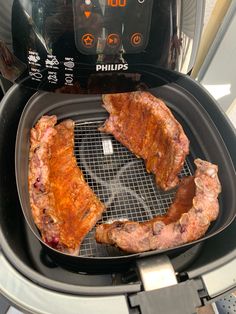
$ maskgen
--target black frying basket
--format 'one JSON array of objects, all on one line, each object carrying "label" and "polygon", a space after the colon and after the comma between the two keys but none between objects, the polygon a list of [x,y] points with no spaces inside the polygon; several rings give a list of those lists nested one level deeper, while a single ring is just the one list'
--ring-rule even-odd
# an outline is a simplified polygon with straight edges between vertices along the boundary
[{"label": "black frying basket", "polygon": [[48,253],[59,263],[72,268],[97,269],[106,269],[107,265],[120,266],[137,258],[165,252],[169,254],[177,253],[196,243],[213,236],[225,229],[234,219],[236,212],[234,167],[220,134],[207,113],[198,101],[189,93],[174,83],[151,90],[154,95],[163,99],[181,124],[190,141],[190,152],[180,176],[185,176],[194,173],[194,167],[193,160],[198,157],[219,165],[219,177],[223,188],[219,198],[220,206],[220,213],[218,218],[211,226],[204,237],[196,241],[171,249],[147,252],[138,254],[126,254],[111,246],[97,244],[94,238],[94,229],[88,234],[82,244],[79,256],[72,256],[56,251],[42,242],[39,232],[33,221],[29,202],[28,183],[28,163],[30,130],[42,115],[57,115],[59,121],[68,118],[75,120],[75,153],[79,166],[83,172],[87,182],[101,200],[105,203],[107,210],[103,215],[102,222],[124,219],[143,221],[150,219],[157,215],[165,213],[173,199],[175,191],[164,192],[157,188],[153,175],[147,174],[143,161],[137,158],[110,135],[103,134],[96,129],[106,120],[107,114],[101,106],[102,102],[100,96],[84,96],[51,94],[43,92],[36,93],[29,101],[22,114],[18,129],[16,144],[16,178],[19,196],[23,212],[27,222],[35,236],[39,239]]}]

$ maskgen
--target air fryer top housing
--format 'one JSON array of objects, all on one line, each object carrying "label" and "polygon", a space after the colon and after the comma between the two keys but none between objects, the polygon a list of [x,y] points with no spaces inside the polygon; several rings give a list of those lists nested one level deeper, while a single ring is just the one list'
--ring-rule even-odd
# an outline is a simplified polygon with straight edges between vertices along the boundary
[{"label": "air fryer top housing", "polygon": [[6,1],[0,0],[1,7],[0,18],[0,71],[4,77],[11,81],[19,83],[31,88],[51,91],[73,93],[99,93],[137,90],[141,86],[153,87],[160,85],[158,81],[149,80],[147,71],[144,66],[152,65],[185,73],[191,70],[197,52],[202,26],[204,0],[81,0],[12,0]]}]

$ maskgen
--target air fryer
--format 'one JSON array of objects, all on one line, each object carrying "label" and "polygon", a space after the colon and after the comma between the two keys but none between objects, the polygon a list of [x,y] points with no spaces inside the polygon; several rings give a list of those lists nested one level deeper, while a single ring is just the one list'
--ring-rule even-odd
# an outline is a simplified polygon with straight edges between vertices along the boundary
[{"label": "air fryer", "polygon": [[141,86],[154,87],[161,84],[161,81],[150,80],[145,77],[145,67],[141,70],[139,65],[152,65],[185,73],[191,70],[196,54],[202,26],[203,1],[149,0],[92,0],[54,1],[32,1],[16,0],[2,5],[6,12],[8,20],[11,11],[11,20],[4,23],[4,16],[1,28],[1,61],[0,65],[2,74],[8,79],[34,89],[81,94],[89,94],[109,92],[132,91]]},{"label": "air fryer", "polygon": [[[45,299],[49,292],[61,292],[67,295],[109,297],[115,295],[126,300],[128,312],[157,313],[193,313],[197,307],[212,300],[223,292],[210,290],[209,280],[206,275],[231,259],[234,245],[229,239],[234,235],[236,206],[235,189],[235,135],[228,121],[217,105],[202,87],[185,75],[191,71],[196,54],[202,28],[204,1],[152,0],[113,0],[35,1],[15,0],[1,3],[5,15],[0,25],[0,72],[14,85],[4,97],[1,103],[0,162],[1,169],[0,200],[0,242],[3,254],[17,271],[33,283],[33,290],[39,286],[45,288]],[[43,114],[56,114],[60,120],[71,117],[76,123],[75,140],[77,149],[75,155],[87,181],[108,208],[102,220],[127,218],[137,220],[146,220],[159,213],[164,213],[173,199],[174,192],[163,193],[158,190],[151,176],[146,173],[144,164],[113,138],[99,133],[96,128],[106,119],[107,114],[102,107],[101,94],[132,91],[146,89],[164,100],[183,127],[191,142],[190,152],[180,176],[191,175],[194,171],[193,161],[197,156],[218,164],[220,180],[223,188],[220,198],[220,216],[202,239],[167,251],[153,251],[140,254],[125,254],[117,249],[96,244],[93,230],[87,236],[82,245],[79,256],[68,256],[50,248],[41,242],[40,235],[32,220],[27,189],[27,176],[29,141],[29,130]],[[105,155],[103,141],[110,141],[116,154]],[[166,268],[170,272],[165,281],[163,278]],[[104,304],[104,313],[109,308]],[[53,313],[53,308],[47,311]]]}]

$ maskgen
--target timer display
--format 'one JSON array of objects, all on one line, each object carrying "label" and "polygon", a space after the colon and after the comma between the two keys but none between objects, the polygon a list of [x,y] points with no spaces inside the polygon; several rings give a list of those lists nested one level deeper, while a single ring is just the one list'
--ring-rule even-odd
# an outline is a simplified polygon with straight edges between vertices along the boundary
[{"label": "timer display", "polygon": [[[109,60],[114,55],[114,60],[118,60],[121,54],[135,54],[143,52],[149,42],[149,32],[151,23],[153,2],[158,1],[168,1],[166,0],[94,0],[73,0],[75,36],[77,49],[82,53],[88,55],[99,55],[99,63],[107,55]],[[167,0],[171,2],[176,0]]]},{"label": "timer display", "polygon": [[127,0],[107,0],[107,2],[108,6],[113,7],[125,7],[127,3]]}]

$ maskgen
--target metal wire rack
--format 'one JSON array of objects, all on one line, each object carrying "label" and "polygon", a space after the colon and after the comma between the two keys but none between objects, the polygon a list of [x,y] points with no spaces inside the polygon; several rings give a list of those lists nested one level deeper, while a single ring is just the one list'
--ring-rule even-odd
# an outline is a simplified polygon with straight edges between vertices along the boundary
[{"label": "metal wire rack", "polygon": [[[112,135],[104,134],[98,131],[98,127],[105,121],[100,121],[82,122],[76,122],[75,127],[75,154],[78,164],[82,171],[87,182],[101,201],[105,203],[107,209],[99,223],[111,222],[117,220],[147,221],[157,215],[164,215],[172,202],[175,192],[164,192],[159,189],[156,184],[153,175],[147,173],[143,160],[139,159],[120,143],[116,141]],[[95,229],[93,229],[86,237],[81,246],[80,253],[81,256],[98,256],[96,257],[122,255],[118,249],[96,243],[94,236]],[[186,161],[180,176],[186,176],[191,174],[190,167]]]}]

